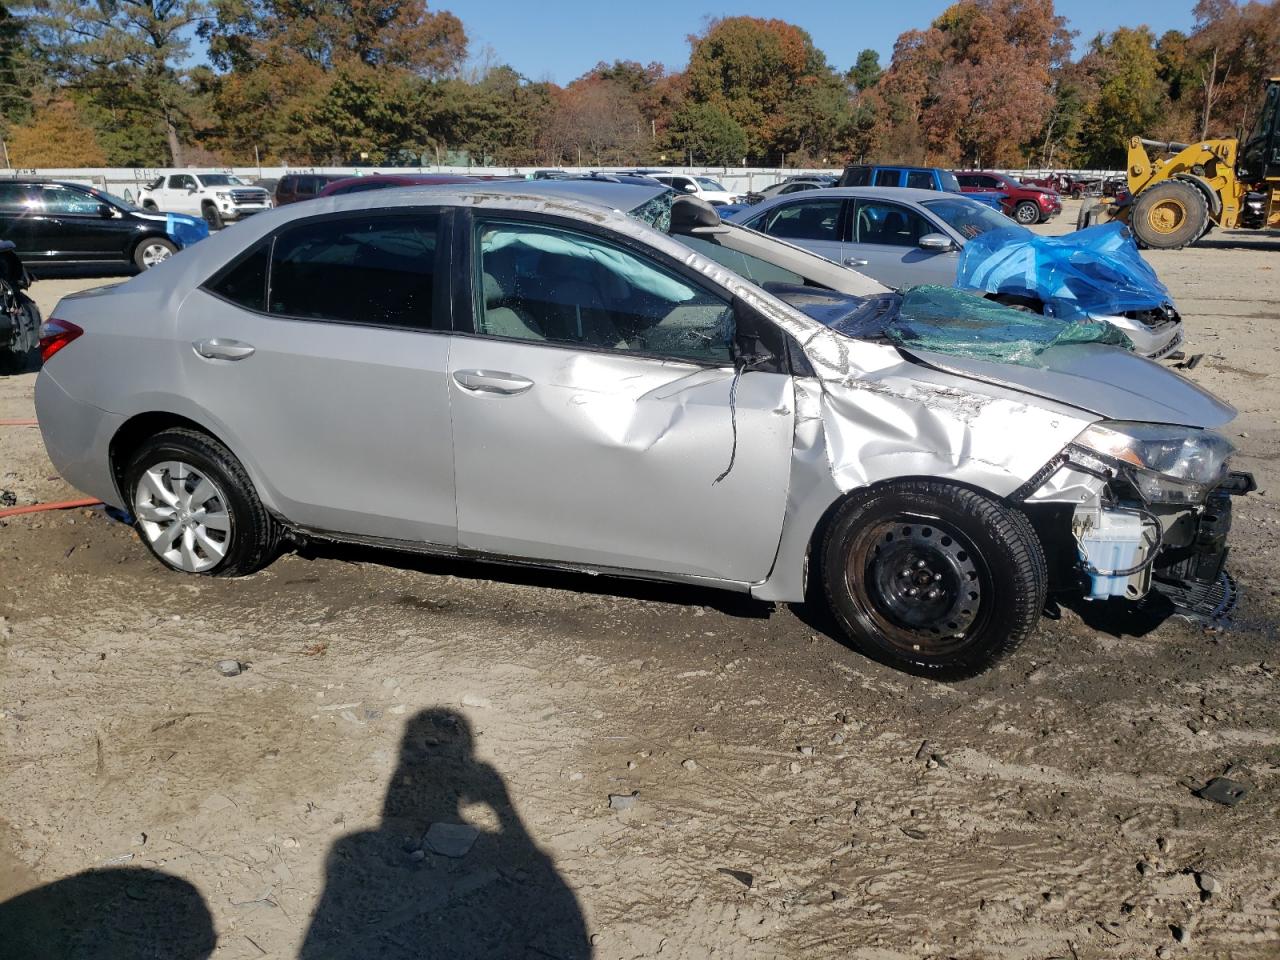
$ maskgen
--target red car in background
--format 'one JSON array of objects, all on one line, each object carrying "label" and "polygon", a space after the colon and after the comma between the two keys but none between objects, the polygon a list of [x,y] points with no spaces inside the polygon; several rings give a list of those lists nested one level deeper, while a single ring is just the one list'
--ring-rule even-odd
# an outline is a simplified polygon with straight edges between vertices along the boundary
[{"label": "red car in background", "polygon": [[484,176],[473,176],[442,174],[373,174],[362,176],[351,176],[331,182],[318,194],[319,198],[389,188],[419,185],[454,184],[519,178]]},{"label": "red car in background", "polygon": [[990,171],[954,171],[963,193],[1001,192],[1006,195],[1002,205],[1004,213],[1023,225],[1029,225],[1045,222],[1060,213],[1062,208],[1060,196],[1054,191],[1040,187],[1028,186],[1008,175]]}]

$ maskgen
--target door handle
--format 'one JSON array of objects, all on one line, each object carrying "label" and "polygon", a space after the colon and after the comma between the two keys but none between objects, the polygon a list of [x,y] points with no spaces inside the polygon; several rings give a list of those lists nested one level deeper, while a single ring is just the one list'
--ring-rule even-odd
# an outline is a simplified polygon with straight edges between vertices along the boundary
[{"label": "door handle", "polygon": [[869,260],[851,257],[845,259],[843,262],[845,266],[850,267],[864,266],[869,264]]},{"label": "door handle", "polygon": [[533,386],[533,380],[513,374],[502,372],[479,370],[460,370],[453,373],[454,380],[463,388],[470,392],[509,396],[521,394]]},{"label": "door handle", "polygon": [[215,338],[210,338],[193,341],[193,348],[198,355],[207,359],[216,359],[232,361],[243,359],[252,355],[256,351],[252,345],[231,339]]}]

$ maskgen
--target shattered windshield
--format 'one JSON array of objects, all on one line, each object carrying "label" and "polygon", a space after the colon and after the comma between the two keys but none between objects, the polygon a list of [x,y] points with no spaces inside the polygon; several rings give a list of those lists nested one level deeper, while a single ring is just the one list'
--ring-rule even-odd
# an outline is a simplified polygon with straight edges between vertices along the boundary
[{"label": "shattered windshield", "polygon": [[1119,329],[1109,324],[1096,322],[1074,322],[1010,308],[956,288],[929,285],[911,288],[904,292],[898,314],[883,328],[883,335],[898,346],[934,351],[976,359],[1029,366],[1041,366],[1040,355],[1048,348],[1065,344],[1102,343],[1132,348],[1132,343]]},{"label": "shattered windshield", "polygon": [[662,193],[643,203],[629,211],[629,215],[636,219],[649,225],[663,233],[667,233],[670,227],[672,202],[676,196],[675,190],[666,189]]},{"label": "shattered windshield", "polygon": [[1027,231],[999,212],[986,205],[960,197],[946,197],[936,200],[925,200],[922,205],[945,222],[949,226],[967,240],[993,230],[1008,229],[1015,229],[1026,233]]}]

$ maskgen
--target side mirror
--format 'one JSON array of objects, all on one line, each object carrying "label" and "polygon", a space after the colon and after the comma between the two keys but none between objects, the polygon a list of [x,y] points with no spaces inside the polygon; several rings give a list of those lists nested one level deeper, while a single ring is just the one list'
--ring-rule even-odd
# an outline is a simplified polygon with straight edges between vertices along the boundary
[{"label": "side mirror", "polygon": [[197,187],[193,186],[194,185],[189,185],[186,189],[189,194],[193,194],[197,192]]},{"label": "side mirror", "polygon": [[115,217],[114,209],[109,204],[103,203],[99,203],[97,210],[99,217],[106,219]]},{"label": "side mirror", "polygon": [[686,193],[695,194],[697,193],[697,189],[696,185],[692,184],[686,184],[683,189]]},{"label": "side mirror", "polygon": [[954,245],[951,239],[943,234],[935,232],[923,235],[918,241],[918,246],[920,249],[932,252],[946,252],[954,249]]}]

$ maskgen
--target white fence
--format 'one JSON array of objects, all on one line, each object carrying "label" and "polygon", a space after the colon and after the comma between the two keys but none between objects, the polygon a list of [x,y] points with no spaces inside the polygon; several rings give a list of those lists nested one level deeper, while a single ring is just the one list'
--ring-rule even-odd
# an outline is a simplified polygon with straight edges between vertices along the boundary
[{"label": "white fence", "polygon": [[[239,166],[218,168],[188,168],[197,171],[229,173],[250,180],[279,178],[287,173],[317,173],[349,175],[379,173],[435,173],[461,175],[529,176],[539,167],[474,167],[452,166],[398,167],[335,167]],[[22,169],[0,170],[0,181],[7,177],[35,176],[86,183],[133,201],[142,186],[167,173],[180,171],[169,168],[66,168],[62,169]],[[791,176],[820,173],[839,174],[839,169],[686,167],[661,168],[668,172],[712,177],[732,192],[740,194],[762,189]],[[1001,171],[1016,176],[1038,177],[1053,172],[1094,179],[1123,175],[1123,171],[1030,169]],[[564,169],[570,172],[608,171],[622,168],[570,167]]]}]

